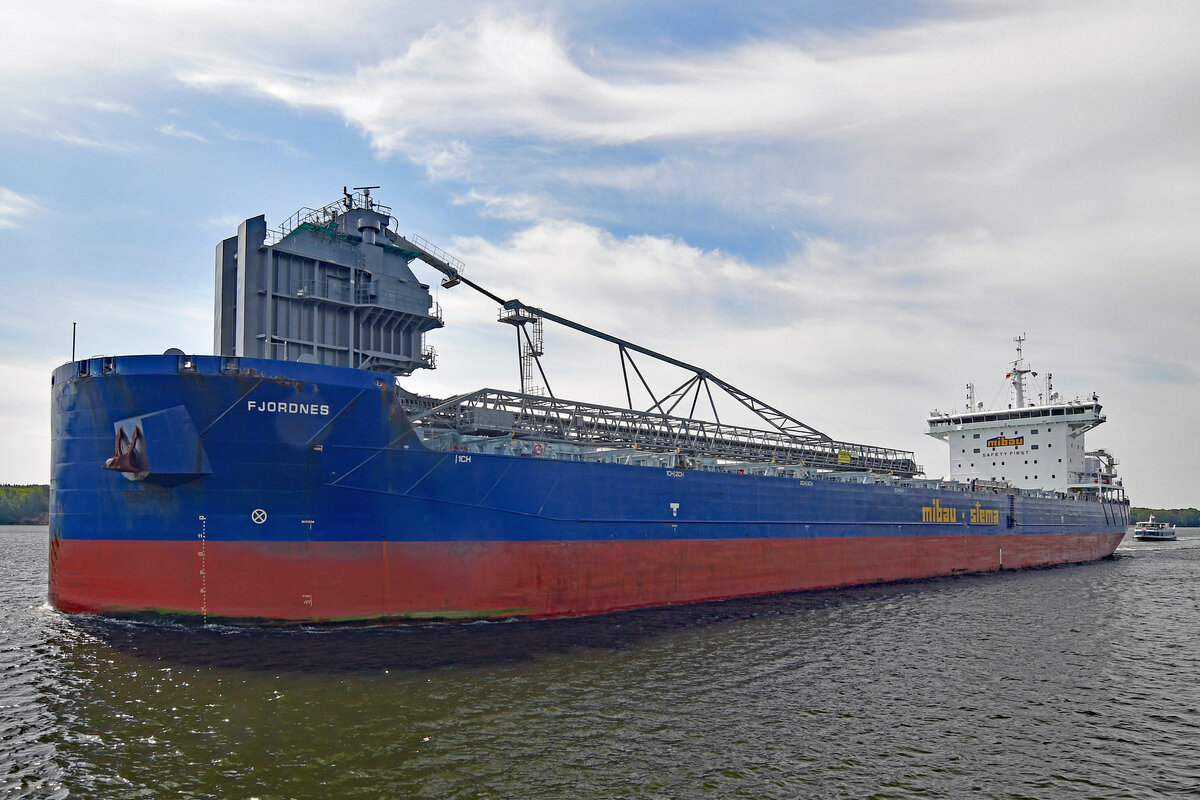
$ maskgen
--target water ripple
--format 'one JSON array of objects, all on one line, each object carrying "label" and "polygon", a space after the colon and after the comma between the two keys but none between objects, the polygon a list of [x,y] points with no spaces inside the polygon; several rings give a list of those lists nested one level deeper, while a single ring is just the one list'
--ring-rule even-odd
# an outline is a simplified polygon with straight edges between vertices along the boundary
[{"label": "water ripple", "polygon": [[45,528],[0,531],[0,795],[21,798],[378,798],[678,798],[682,797],[829,798],[1146,798],[1200,793],[1194,750],[1200,742],[1200,655],[1192,634],[1200,599],[1200,532],[1185,532],[1177,546],[1120,547],[1117,558],[1091,565],[944,579],[553,622],[278,630],[186,627],[63,617],[45,607]]}]

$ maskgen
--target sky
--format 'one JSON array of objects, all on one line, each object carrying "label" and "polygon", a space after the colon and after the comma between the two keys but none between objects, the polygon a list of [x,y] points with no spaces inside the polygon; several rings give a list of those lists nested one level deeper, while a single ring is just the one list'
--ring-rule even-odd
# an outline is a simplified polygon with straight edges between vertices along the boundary
[{"label": "sky", "polygon": [[[215,245],[261,213],[274,228],[298,209],[337,201],[343,186],[375,185],[405,234],[420,234],[465,261],[468,276],[490,289],[698,365],[835,438],[913,451],[931,477],[948,471],[947,445],[924,435],[929,411],[961,409],[969,381],[985,405],[1009,403],[1005,374],[1022,334],[1027,363],[1054,386],[1066,398],[1098,393],[1109,421],[1087,434],[1087,446],[1113,451],[1133,504],[1152,507],[1200,507],[1200,313],[1200,47],[1200,4],[1187,0],[1035,0],[739,2],[309,2],[49,1],[5,9],[0,51],[0,484],[49,481],[50,373],[71,358],[73,322],[77,356],[163,352],[211,353]],[[520,385],[511,328],[496,323],[496,310],[466,288],[438,289],[436,272],[416,267],[434,288],[447,326],[426,338],[438,351],[438,368],[403,379],[407,389],[436,395]],[[612,401],[623,395],[617,352],[548,326],[544,363],[557,396]]]}]

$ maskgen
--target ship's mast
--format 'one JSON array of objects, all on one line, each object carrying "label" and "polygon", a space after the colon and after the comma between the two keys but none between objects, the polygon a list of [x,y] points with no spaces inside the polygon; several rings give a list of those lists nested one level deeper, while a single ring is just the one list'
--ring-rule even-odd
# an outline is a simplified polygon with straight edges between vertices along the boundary
[{"label": "ship's mast", "polygon": [[1022,344],[1026,337],[1024,333],[1013,339],[1017,346],[1017,358],[1013,363],[1010,373],[1011,380],[1016,393],[1016,408],[1022,408],[1025,406],[1024,397],[1024,376],[1032,371],[1024,364],[1022,352]]}]

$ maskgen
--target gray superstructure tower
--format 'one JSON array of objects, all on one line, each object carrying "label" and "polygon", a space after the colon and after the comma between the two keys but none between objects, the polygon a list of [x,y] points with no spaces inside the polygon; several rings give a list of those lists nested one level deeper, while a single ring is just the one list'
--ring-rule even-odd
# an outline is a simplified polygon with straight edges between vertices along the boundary
[{"label": "gray superstructure tower", "polygon": [[268,231],[263,215],[241,222],[237,236],[224,240],[216,249],[215,351],[218,355],[312,362],[406,375],[419,368],[434,368],[434,351],[424,345],[424,332],[443,326],[440,313],[429,291],[408,266],[419,254],[410,242],[396,234],[390,209],[371,200],[369,187],[360,187],[337,202],[318,209],[301,209],[276,231]]}]

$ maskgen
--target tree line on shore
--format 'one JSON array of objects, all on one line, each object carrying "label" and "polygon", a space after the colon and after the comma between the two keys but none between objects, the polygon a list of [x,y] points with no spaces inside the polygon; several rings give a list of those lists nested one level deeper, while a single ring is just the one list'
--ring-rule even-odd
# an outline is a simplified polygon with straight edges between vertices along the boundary
[{"label": "tree line on shore", "polygon": [[1136,522],[1147,521],[1152,514],[1157,522],[1162,522],[1176,525],[1180,527],[1200,527],[1200,511],[1195,508],[1179,509],[1159,509],[1131,507],[1131,519]]},{"label": "tree line on shore", "polygon": [[[0,484],[0,524],[48,524],[49,485],[14,485]],[[1200,527],[1200,511],[1195,508],[1179,509],[1157,509],[1137,507],[1131,507],[1131,520],[1136,521],[1146,521],[1151,514],[1158,521],[1183,527]]]},{"label": "tree line on shore", "polygon": [[48,524],[49,508],[49,485],[13,485],[1,484],[0,489],[0,524]]}]

